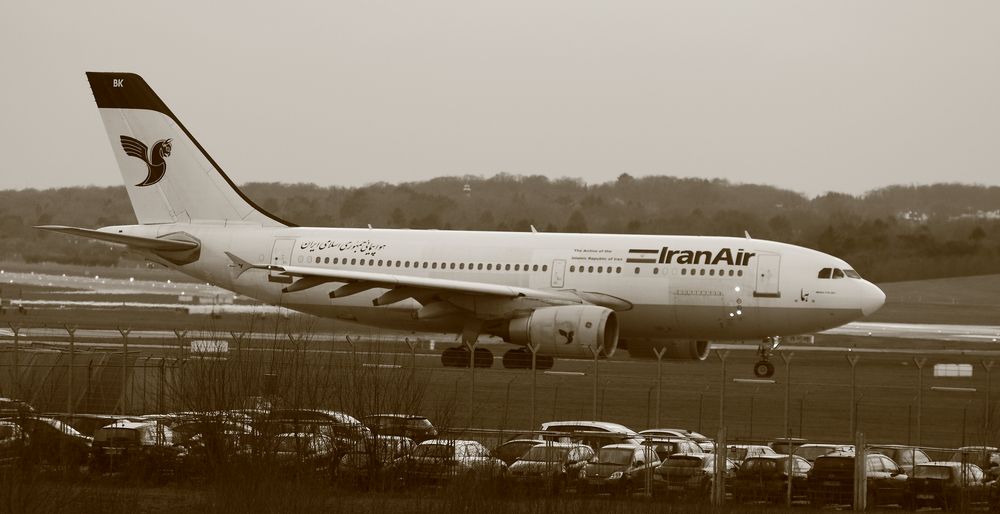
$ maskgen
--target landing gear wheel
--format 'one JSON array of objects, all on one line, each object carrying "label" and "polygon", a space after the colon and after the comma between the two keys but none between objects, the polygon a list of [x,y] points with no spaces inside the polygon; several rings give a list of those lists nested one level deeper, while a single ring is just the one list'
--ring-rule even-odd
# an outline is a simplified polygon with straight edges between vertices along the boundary
[{"label": "landing gear wheel", "polygon": [[[476,348],[474,352],[474,366],[477,368],[491,368],[493,364],[494,358],[492,353],[490,350],[483,348]],[[468,354],[466,351],[466,357]]]},{"label": "landing gear wheel", "polygon": [[445,349],[442,353],[441,358],[442,364],[446,367],[468,367],[469,360],[468,357],[468,351],[461,347],[453,347]]},{"label": "landing gear wheel", "polygon": [[756,377],[761,378],[769,378],[773,376],[775,369],[774,365],[770,362],[766,360],[761,360],[756,363],[754,367],[754,373]]},{"label": "landing gear wheel", "polygon": [[502,358],[503,367],[509,369],[530,369],[531,365],[531,353],[523,349],[514,349],[506,352]]}]

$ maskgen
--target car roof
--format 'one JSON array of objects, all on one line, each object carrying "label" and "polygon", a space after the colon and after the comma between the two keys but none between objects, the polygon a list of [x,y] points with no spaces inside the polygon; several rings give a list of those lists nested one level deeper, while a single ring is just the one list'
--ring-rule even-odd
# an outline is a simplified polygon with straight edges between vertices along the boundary
[{"label": "car roof", "polygon": [[635,435],[635,431],[623,425],[617,423],[598,421],[587,421],[553,421],[542,423],[541,429],[544,431],[566,427],[585,427],[594,429],[596,431],[600,431],[620,434]]},{"label": "car roof", "polygon": [[635,444],[623,443],[614,443],[616,444],[611,444],[600,447],[601,450],[606,449],[625,449],[634,450],[638,448],[643,448],[640,446]]},{"label": "car roof", "polygon": [[363,417],[366,419],[385,418],[406,419],[430,419],[425,416],[413,414],[391,413],[385,413],[381,414],[375,414]]},{"label": "car roof", "polygon": [[145,428],[154,427],[159,424],[155,421],[150,420],[144,421],[118,420],[110,424],[104,426],[99,428],[106,429],[128,429],[137,430]]},{"label": "car roof", "polygon": [[440,445],[453,446],[473,444],[474,445],[479,445],[483,444],[474,440],[448,439],[430,439],[422,442],[417,446],[436,445]]},{"label": "car roof", "polygon": [[581,443],[555,442],[546,442],[532,441],[539,444],[534,445],[549,448],[568,448],[585,447],[589,448],[589,446]]},{"label": "car roof", "polygon": [[[933,461],[924,463],[917,464],[918,467],[960,467],[963,463],[952,461]],[[973,465],[975,464],[968,463],[967,464]]]}]

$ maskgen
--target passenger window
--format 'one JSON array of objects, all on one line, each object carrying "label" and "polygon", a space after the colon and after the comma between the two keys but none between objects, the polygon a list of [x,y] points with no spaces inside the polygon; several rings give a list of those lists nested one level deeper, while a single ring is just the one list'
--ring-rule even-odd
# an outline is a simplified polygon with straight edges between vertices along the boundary
[{"label": "passenger window", "polygon": [[841,279],[845,278],[844,272],[840,269],[833,269],[833,279]]},{"label": "passenger window", "polygon": [[514,268],[515,271],[520,271],[520,264],[516,264]]},{"label": "passenger window", "polygon": [[351,265],[356,265],[356,259],[351,259]]},{"label": "passenger window", "polygon": [[830,278],[832,269],[830,268],[825,268],[821,269],[818,275],[819,280],[820,279],[828,279]]},{"label": "passenger window", "polygon": [[438,264],[436,263],[438,262],[434,262],[433,264],[432,262],[432,269],[437,269]]},{"label": "passenger window", "polygon": [[715,274],[715,269],[711,269],[709,272],[710,276],[714,276]]},{"label": "passenger window", "polygon": [[397,267],[401,267],[401,261],[397,260],[396,262],[395,260],[395,266]]},{"label": "passenger window", "polygon": [[477,266],[478,271],[483,269],[483,265],[484,264],[480,263]]},{"label": "passenger window", "polygon": [[510,264],[506,264],[504,269],[506,270],[504,271],[509,271],[511,270],[511,266]]},{"label": "passenger window", "polygon": [[599,266],[597,269],[598,274],[603,272],[603,266]]},{"label": "passenger window", "polygon": [[615,272],[620,274],[622,272],[622,268],[621,267],[617,267]]},{"label": "passenger window", "polygon": [[682,268],[681,271],[681,275],[685,275],[687,274],[687,270],[686,268]]},{"label": "passenger window", "polygon": [[[379,260],[378,262],[378,266],[383,266],[384,261],[383,260]],[[336,263],[336,259],[335,258],[334,263]]]},{"label": "passenger window", "polygon": [[705,269],[701,269],[699,272],[700,275],[703,276],[705,275]]},{"label": "passenger window", "polygon": [[[427,262],[423,262],[421,267],[425,269],[428,268],[428,264]],[[435,262],[435,266],[436,268],[436,264]]]},{"label": "passenger window", "polygon": [[575,272],[575,266],[570,266],[570,272]]},{"label": "passenger window", "polygon": [[535,271],[538,271],[538,265],[533,265],[533,269],[531,270]]},{"label": "passenger window", "polygon": [[488,263],[486,268],[488,271],[492,271],[492,263]]},{"label": "passenger window", "polygon": [[640,269],[639,267],[635,267],[634,272],[635,274],[639,274],[640,273]]},{"label": "passenger window", "polygon": [[743,276],[743,272],[742,270],[738,270],[737,272],[737,276],[743,277],[741,276]]},{"label": "passenger window", "polygon": [[542,272],[547,271],[547,265],[542,265]]},{"label": "passenger window", "polygon": [[589,266],[588,269],[588,273],[592,273],[594,271],[594,267],[593,266]]},{"label": "passenger window", "polygon": [[734,274],[734,271],[730,269],[728,272],[728,274],[731,278]]}]

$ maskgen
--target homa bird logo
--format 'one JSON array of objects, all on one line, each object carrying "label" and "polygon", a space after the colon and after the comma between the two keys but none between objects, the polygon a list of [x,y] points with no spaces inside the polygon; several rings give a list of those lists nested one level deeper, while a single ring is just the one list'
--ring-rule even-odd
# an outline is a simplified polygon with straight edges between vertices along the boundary
[{"label": "homa bird logo", "polygon": [[166,139],[157,141],[153,144],[152,149],[148,149],[146,145],[137,139],[123,135],[120,138],[123,149],[128,156],[136,157],[141,160],[148,166],[148,172],[147,177],[135,186],[142,187],[149,186],[157,183],[164,177],[166,169],[166,158],[170,155],[172,148],[171,143],[172,139]]}]

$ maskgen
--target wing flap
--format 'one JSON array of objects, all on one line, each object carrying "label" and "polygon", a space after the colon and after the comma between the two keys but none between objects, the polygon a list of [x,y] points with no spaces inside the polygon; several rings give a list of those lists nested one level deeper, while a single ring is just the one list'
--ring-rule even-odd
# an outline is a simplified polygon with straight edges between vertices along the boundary
[{"label": "wing flap", "polygon": [[174,252],[199,249],[199,243],[192,241],[142,237],[116,233],[104,232],[97,230],[55,225],[34,226],[38,229],[95,239],[111,243],[120,244],[144,250],[170,252]]},{"label": "wing flap", "polygon": [[336,293],[336,297],[346,296],[354,293],[354,289],[364,290],[375,288],[394,289],[398,288],[419,289],[461,294],[494,296],[508,298],[526,297],[543,300],[577,303],[585,303],[580,297],[571,292],[546,290],[470,281],[401,275],[361,271],[319,268],[299,266],[280,266],[265,264],[252,264],[239,257],[227,252],[241,274],[250,269],[260,269],[293,277],[310,278],[304,285],[315,286],[327,281],[334,281],[359,284],[353,287],[337,289],[347,294]]}]

